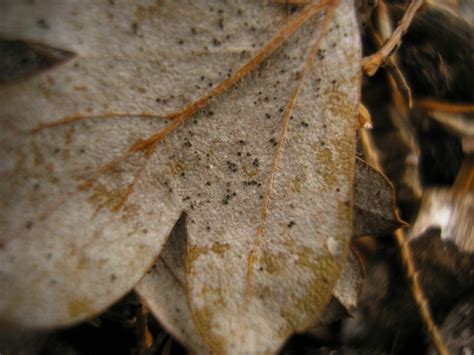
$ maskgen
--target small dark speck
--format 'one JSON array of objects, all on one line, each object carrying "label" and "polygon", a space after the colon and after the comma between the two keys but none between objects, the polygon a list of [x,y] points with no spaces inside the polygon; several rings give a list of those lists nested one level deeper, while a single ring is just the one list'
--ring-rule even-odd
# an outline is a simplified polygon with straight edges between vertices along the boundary
[{"label": "small dark speck", "polygon": [[56,154],[60,153],[60,148],[55,148],[54,151],[55,155]]},{"label": "small dark speck", "polygon": [[227,161],[227,165],[230,171],[231,170],[233,172],[237,172],[238,170],[237,165],[234,163],[230,161]]},{"label": "small dark speck", "polygon": [[112,274],[111,273],[110,278],[111,281],[115,281],[117,278],[118,277],[114,274]]},{"label": "small dark speck", "polygon": [[135,22],[134,21],[131,25],[133,34],[137,34],[138,28],[138,24]]},{"label": "small dark speck", "polygon": [[38,190],[40,186],[39,183],[35,183],[33,186],[34,191],[35,190]]},{"label": "small dark speck", "polygon": [[212,42],[214,46],[219,46],[221,45],[221,41],[220,41],[216,38],[214,38]]},{"label": "small dark speck", "polygon": [[214,115],[213,111],[209,111],[209,116],[213,116]]},{"label": "small dark speck", "polygon": [[304,121],[303,122],[302,120],[301,125],[306,128],[310,125]]},{"label": "small dark speck", "polygon": [[37,22],[37,24],[40,28],[44,30],[48,30],[50,27],[50,25],[43,19],[39,19]]},{"label": "small dark speck", "polygon": [[178,42],[176,42],[180,45],[184,44],[184,40],[182,39],[178,39]]},{"label": "small dark speck", "polygon": [[197,34],[197,32],[196,28],[192,27],[194,28],[191,28],[191,33],[193,34]]},{"label": "small dark speck", "polygon": [[211,229],[210,226],[207,226],[206,229],[208,231],[212,230]]},{"label": "small dark speck", "polygon": [[223,18],[219,18],[218,23],[219,28],[222,30],[224,29],[224,22]]},{"label": "small dark speck", "polygon": [[265,113],[265,117],[267,118],[271,118],[271,115],[269,113]]},{"label": "small dark speck", "polygon": [[31,229],[33,225],[33,222],[31,221],[27,221],[25,225],[26,230],[27,229]]},{"label": "small dark speck", "polygon": [[288,228],[292,228],[296,223],[294,221],[290,221],[288,224]]},{"label": "small dark speck", "polygon": [[185,172],[182,172],[181,175],[181,177],[184,177],[185,176]]},{"label": "small dark speck", "polygon": [[259,160],[256,158],[255,158],[252,163],[252,164],[254,167],[258,167],[259,165]]},{"label": "small dark speck", "polygon": [[209,181],[207,181],[206,184],[207,186],[211,186],[211,182]]}]

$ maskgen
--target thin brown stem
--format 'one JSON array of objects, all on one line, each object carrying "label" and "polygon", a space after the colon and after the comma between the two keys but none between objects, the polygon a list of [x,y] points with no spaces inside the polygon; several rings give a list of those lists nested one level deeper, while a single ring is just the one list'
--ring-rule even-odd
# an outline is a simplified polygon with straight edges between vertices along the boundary
[{"label": "thin brown stem", "polygon": [[400,43],[403,36],[407,31],[413,20],[416,14],[421,8],[425,4],[425,0],[412,0],[404,14],[404,15],[398,26],[383,46],[375,53],[362,59],[362,65],[363,71],[369,76],[373,76],[379,68],[395,50]]},{"label": "thin brown stem", "polygon": [[415,108],[417,108],[432,111],[440,111],[450,113],[463,114],[467,114],[474,113],[474,104],[467,104],[447,102],[437,100],[433,99],[423,99],[415,101]]},{"label": "thin brown stem", "polygon": [[[436,348],[439,354],[444,355],[448,355],[449,354],[443,341],[438,328],[434,322],[430,311],[428,302],[418,279],[418,274],[413,259],[411,251],[404,232],[402,229],[397,229],[394,234],[396,241],[400,251],[400,255],[412,293],[412,294],[419,309],[422,321]],[[378,151],[371,138],[370,133],[365,130],[360,130],[361,142],[362,143],[365,157],[368,163],[379,170],[383,171],[380,161]]]}]

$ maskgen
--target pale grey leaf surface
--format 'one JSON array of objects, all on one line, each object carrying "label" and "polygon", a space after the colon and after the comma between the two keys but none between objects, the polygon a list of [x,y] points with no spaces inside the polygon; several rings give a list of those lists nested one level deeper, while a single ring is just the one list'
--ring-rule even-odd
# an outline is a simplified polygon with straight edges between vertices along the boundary
[{"label": "pale grey leaf surface", "polygon": [[388,179],[379,171],[361,159],[357,159],[354,187],[354,228],[353,232],[355,237],[367,235],[378,235],[390,233],[396,229],[407,225],[399,217],[396,210],[395,193],[394,187]]},{"label": "pale grey leaf surface", "polygon": [[[148,1],[83,2],[44,0],[32,4],[7,0],[0,15],[0,34],[51,45],[76,53],[76,58],[53,71],[0,90],[1,124],[1,192],[0,320],[30,327],[47,327],[74,322],[95,314],[127,292],[149,269],[182,211],[188,211],[188,239],[186,269],[189,302],[196,328],[214,352],[275,351],[292,331],[306,328],[322,313],[345,260],[352,231],[352,185],[354,173],[354,129],[359,98],[360,43],[352,2],[341,1],[311,69],[301,82],[299,78],[321,27],[322,14],[312,16],[291,38],[234,87],[214,99],[177,129],[165,118],[113,114],[106,118],[84,118],[85,113],[95,114],[152,111],[163,116],[182,108],[237,71],[292,18],[285,8],[270,2]],[[285,111],[298,84],[300,89],[285,131]],[[48,29],[36,26],[38,19],[48,19]]]},{"label": "pale grey leaf surface", "polygon": [[[186,240],[185,218],[181,218],[173,229],[171,234],[160,255],[160,259],[135,288],[143,300],[165,329],[183,344],[191,351],[201,354],[208,352],[199,333],[194,325],[187,301],[187,288],[185,276],[185,267],[184,263]],[[361,261],[355,252],[351,251],[333,291],[331,300],[318,320],[317,325],[327,325],[351,315],[357,304],[364,280],[365,273]]]},{"label": "pale grey leaf surface", "polygon": [[185,258],[186,234],[185,218],[182,217],[174,227],[168,240],[160,254],[160,258],[154,266],[136,286],[135,289],[152,313],[159,321],[165,329],[183,344],[191,351],[200,354],[207,353],[208,350],[202,338],[196,329],[188,304],[184,259]]}]

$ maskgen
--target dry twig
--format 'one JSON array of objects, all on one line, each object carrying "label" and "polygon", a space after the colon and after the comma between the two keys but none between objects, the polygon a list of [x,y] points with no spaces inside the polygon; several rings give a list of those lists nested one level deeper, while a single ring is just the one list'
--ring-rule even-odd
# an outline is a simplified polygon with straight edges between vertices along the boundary
[{"label": "dry twig", "polygon": [[407,31],[413,19],[416,14],[424,4],[426,0],[412,0],[398,26],[390,37],[383,46],[375,53],[362,59],[362,65],[363,71],[369,76],[373,76],[379,68],[396,49],[399,45],[403,36]]}]

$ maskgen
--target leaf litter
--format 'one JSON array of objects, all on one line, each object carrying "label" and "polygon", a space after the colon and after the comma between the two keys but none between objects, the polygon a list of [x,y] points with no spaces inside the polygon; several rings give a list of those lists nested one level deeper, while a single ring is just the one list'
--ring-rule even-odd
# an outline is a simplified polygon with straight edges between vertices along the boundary
[{"label": "leaf litter", "polygon": [[[157,5],[97,4],[94,12],[82,4],[49,6],[6,3],[0,32],[3,37],[17,36],[74,52],[77,57],[54,70],[0,89],[2,108],[2,215],[1,286],[0,321],[34,329],[71,324],[98,313],[132,288],[152,264],[183,209],[188,213],[188,239],[185,268],[191,314],[201,336],[213,351],[276,351],[293,330],[301,330],[315,321],[324,309],[346,258],[352,227],[352,183],[354,171],[354,130],[359,98],[359,40],[352,2],[311,3],[291,17],[279,5],[247,2],[219,4],[215,8],[204,2],[171,2]],[[48,17],[50,31],[31,23],[34,19]],[[216,20],[216,26],[207,26],[210,16]],[[183,45],[190,34],[195,36],[190,44]]]}]

